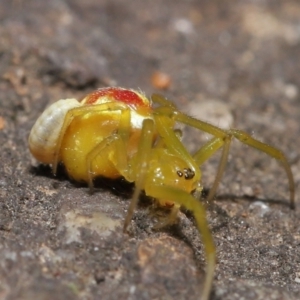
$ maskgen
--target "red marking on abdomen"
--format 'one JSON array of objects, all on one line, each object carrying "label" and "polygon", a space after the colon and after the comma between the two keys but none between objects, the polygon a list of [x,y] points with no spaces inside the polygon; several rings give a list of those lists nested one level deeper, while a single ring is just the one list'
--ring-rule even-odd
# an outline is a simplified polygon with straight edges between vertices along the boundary
[{"label": "red marking on abdomen", "polygon": [[112,87],[107,87],[109,88],[105,88],[99,89],[89,94],[86,98],[86,104],[94,104],[99,98],[104,97],[109,97],[113,98],[113,100],[122,102],[126,104],[136,106],[136,107],[143,106],[149,106],[149,103],[145,103],[141,97],[137,94],[134,92],[130,90]]}]

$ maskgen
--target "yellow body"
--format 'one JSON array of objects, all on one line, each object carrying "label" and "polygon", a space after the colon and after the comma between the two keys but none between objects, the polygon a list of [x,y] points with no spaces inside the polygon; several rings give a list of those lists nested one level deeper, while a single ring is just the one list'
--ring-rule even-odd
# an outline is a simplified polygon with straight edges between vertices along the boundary
[{"label": "yellow body", "polygon": [[[89,114],[82,116],[77,116],[68,127],[63,137],[60,152],[60,161],[63,161],[67,171],[70,176],[77,181],[81,181],[88,182],[88,172],[92,172],[93,177],[102,176],[113,179],[123,176],[117,168],[115,164],[115,153],[116,149],[112,149],[109,147],[103,150],[93,161],[91,170],[88,170],[88,168],[86,160],[89,153],[106,138],[110,136],[117,131],[120,120],[120,113],[111,113],[103,112],[105,113],[93,114]],[[140,130],[133,129],[130,133],[130,137],[128,145],[127,154],[129,158],[137,151],[137,145],[140,133]]]}]

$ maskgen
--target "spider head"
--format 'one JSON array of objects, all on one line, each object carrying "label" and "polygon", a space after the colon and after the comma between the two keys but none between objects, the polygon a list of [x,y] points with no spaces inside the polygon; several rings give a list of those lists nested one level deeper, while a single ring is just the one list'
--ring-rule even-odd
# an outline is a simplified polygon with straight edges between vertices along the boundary
[{"label": "spider head", "polygon": [[[162,185],[179,189],[190,193],[200,187],[200,176],[201,178],[200,170],[192,170],[183,159],[170,153],[167,149],[160,148],[158,149],[153,149],[150,162],[149,163],[149,168],[147,174],[147,184],[155,184]],[[147,190],[147,187],[144,188]]]}]

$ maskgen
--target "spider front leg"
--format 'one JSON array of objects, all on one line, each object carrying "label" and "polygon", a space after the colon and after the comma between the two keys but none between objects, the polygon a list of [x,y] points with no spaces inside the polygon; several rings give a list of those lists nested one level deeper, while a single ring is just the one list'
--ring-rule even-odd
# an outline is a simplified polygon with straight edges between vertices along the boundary
[{"label": "spider front leg", "polygon": [[183,123],[199,129],[206,132],[214,135],[219,138],[223,139],[224,143],[223,153],[221,159],[218,169],[215,181],[213,186],[211,195],[208,196],[212,200],[213,194],[216,190],[219,183],[224,172],[226,163],[228,159],[228,155],[230,144],[231,139],[234,137],[239,140],[243,143],[263,152],[279,161],[282,165],[286,173],[289,182],[290,198],[290,206],[292,209],[295,208],[295,185],[293,176],[290,165],[285,155],[281,151],[276,148],[252,138],[249,134],[240,130],[233,129],[225,130],[220,129],[217,127],[205,122],[198,120],[192,118],[184,114],[178,112],[175,116],[176,120]]},{"label": "spider front leg", "polygon": [[156,184],[152,184],[147,186],[147,190],[151,190],[151,196],[160,199],[169,199],[173,201],[175,205],[182,206],[192,212],[196,221],[198,230],[201,234],[202,241],[205,249],[205,253],[207,265],[206,275],[204,285],[203,291],[201,291],[202,298],[200,299],[205,300],[209,299],[209,296],[211,291],[213,280],[216,261],[216,252],[214,243],[210,229],[206,220],[206,212],[204,207],[202,203],[196,199],[190,194],[182,190],[173,187],[162,185]]},{"label": "spider front leg", "polygon": [[132,157],[128,157],[127,151],[130,132],[130,110],[125,110],[121,112],[120,122],[117,133],[104,139],[88,153],[86,160],[88,182],[91,189],[93,188],[93,167],[96,159],[109,159],[111,164],[113,164],[116,170],[129,182],[135,182],[135,188],[124,223],[124,231],[126,231],[138,201],[141,190],[144,189],[146,176],[148,168],[149,159],[152,147],[154,134],[154,122],[150,119],[145,119],[143,122],[136,154]]},{"label": "spider front leg", "polygon": [[226,164],[228,160],[228,157],[230,146],[231,141],[233,137],[237,139],[243,143],[261,151],[274,158],[279,161],[282,165],[286,173],[289,182],[290,198],[290,205],[291,209],[295,209],[295,186],[292,171],[287,159],[283,153],[276,148],[252,138],[249,134],[240,130],[232,129],[224,130],[224,138],[214,138],[198,150],[194,156],[194,158],[200,165],[217,151],[220,147],[224,147],[223,148],[222,154],[217,173],[214,183],[211,189],[207,198],[207,201],[211,201],[214,196],[225,169]]},{"label": "spider front leg", "polygon": [[126,218],[125,219],[123,229],[125,232],[132,218],[133,212],[136,207],[141,190],[145,189],[145,184],[151,152],[153,142],[154,132],[154,121],[151,119],[145,119],[142,124],[141,134],[136,155],[130,162],[131,166],[131,170],[130,171],[132,179],[135,183],[135,189],[128,210]]},{"label": "spider front leg", "polygon": [[[203,121],[195,119],[178,111],[166,106],[162,106],[164,107],[159,107],[156,111],[167,116],[173,120],[187,125],[193,127],[210,134],[217,138],[224,141],[224,147],[222,157],[220,162],[210,198],[212,198],[215,191],[216,190],[224,171],[227,160],[230,144],[230,140],[234,137],[239,140],[243,143],[263,152],[279,161],[282,165],[286,173],[289,182],[290,200],[290,207],[293,209],[295,206],[295,185],[293,176],[290,165],[285,155],[281,151],[276,148],[261,142],[253,138],[248,134],[242,131],[234,129],[227,130],[223,130],[215,126]],[[208,151],[207,154],[214,153],[214,151]]]}]

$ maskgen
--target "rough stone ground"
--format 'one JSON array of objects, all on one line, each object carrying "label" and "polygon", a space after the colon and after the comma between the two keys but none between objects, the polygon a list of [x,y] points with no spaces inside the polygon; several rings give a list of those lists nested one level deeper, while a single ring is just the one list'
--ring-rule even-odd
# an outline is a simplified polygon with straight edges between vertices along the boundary
[{"label": "rough stone ground", "polygon": [[[130,197],[130,187],[123,187],[123,183],[99,184],[97,192],[90,196],[87,187],[74,184],[62,173],[53,178],[49,167],[41,166],[31,158],[27,144],[29,131],[36,119],[47,105],[63,97],[80,97],[100,86],[115,85],[144,90],[149,95],[153,92],[160,92],[172,99],[182,109],[221,126],[228,124],[250,132],[256,137],[283,150],[291,163],[296,183],[296,201],[299,202],[300,162],[299,158],[300,112],[300,4],[298,0],[257,1],[159,0],[150,1],[134,0],[86,0],[17,1],[1,0],[0,5],[0,257],[0,299],[198,299],[204,272],[204,260],[201,242],[190,213],[181,213],[178,225],[159,230],[152,230],[156,217],[149,201],[142,201],[134,216],[129,234],[123,234],[121,228]],[[276,161],[235,141],[225,176],[218,191],[218,198],[208,214],[218,253],[218,261],[211,299],[300,299],[300,210],[293,211],[288,208],[289,195],[285,173]],[[203,165],[203,185],[209,189],[213,180],[219,155]],[[207,136],[186,128],[185,144],[192,150],[201,145]],[[152,78],[153,72],[163,72],[171,78],[171,84],[162,84],[167,90],[159,90],[161,80]]]}]

